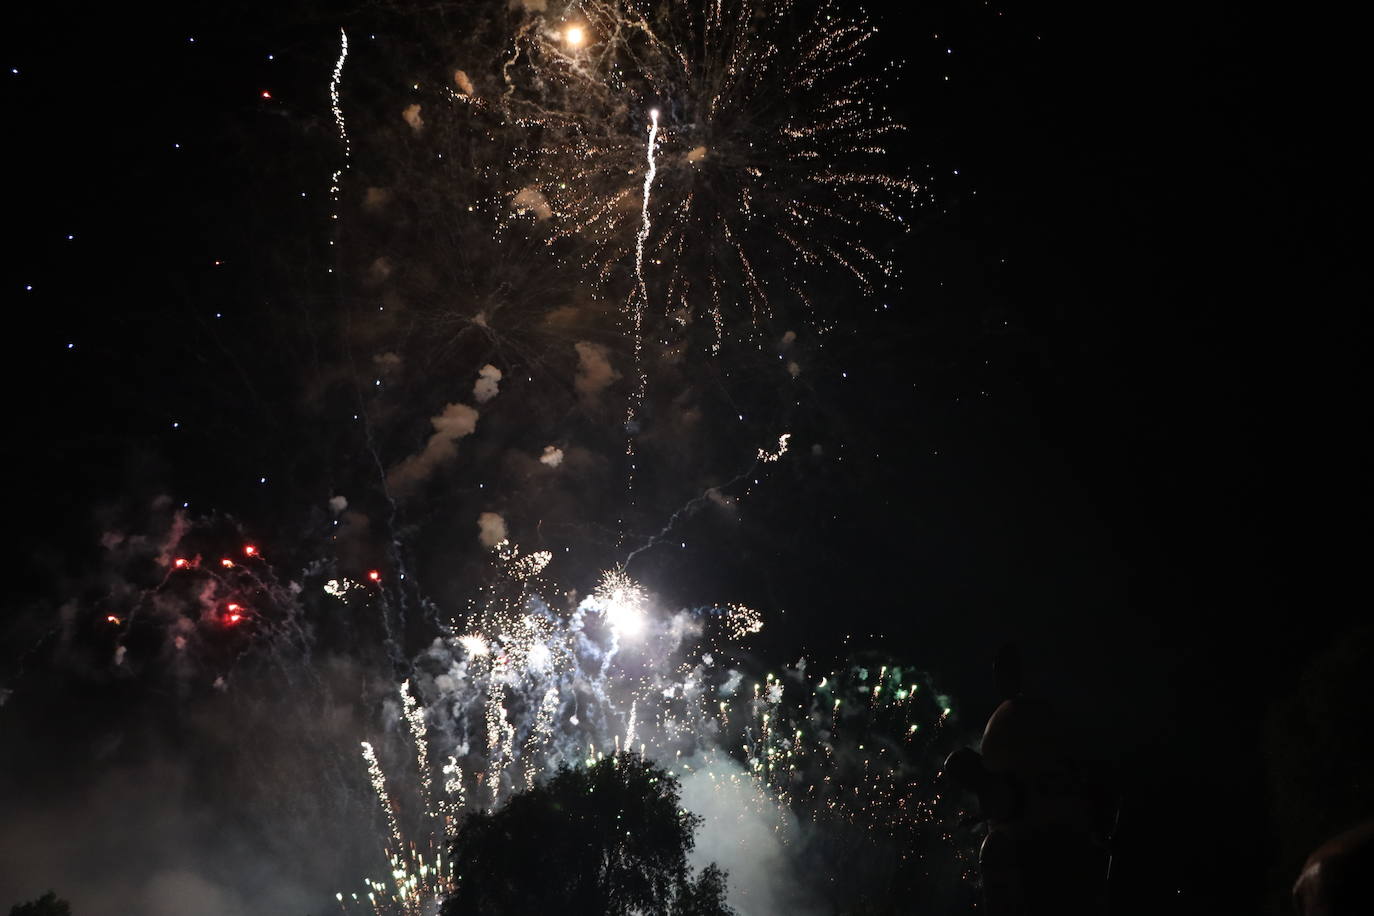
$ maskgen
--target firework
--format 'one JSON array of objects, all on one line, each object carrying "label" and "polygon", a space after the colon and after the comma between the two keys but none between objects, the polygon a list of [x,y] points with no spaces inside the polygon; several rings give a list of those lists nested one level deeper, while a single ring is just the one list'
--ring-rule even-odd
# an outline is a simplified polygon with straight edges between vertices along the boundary
[{"label": "firework", "polygon": [[[727,322],[759,326],[782,300],[811,307],[810,275],[840,271],[870,294],[896,276],[891,259],[869,245],[876,225],[886,233],[907,228],[908,215],[924,193],[914,181],[888,173],[886,143],[902,128],[878,102],[888,74],[867,58],[875,27],[825,2],[814,5],[775,0],[699,6],[680,0],[642,5],[630,0],[582,0],[532,16],[518,29],[501,102],[511,119],[536,131],[540,141],[528,155],[526,188],[537,189],[555,223],[550,241],[568,238],[602,283],[612,281],[633,263],[635,292],[628,298],[632,314],[657,298],[661,311],[684,324],[708,315],[718,350]],[[579,41],[571,42],[558,20],[575,20]]]},{"label": "firework", "polygon": [[[847,839],[844,849],[827,849],[826,856],[847,856],[878,847],[940,851],[953,857],[933,780],[950,741],[941,732],[953,709],[920,672],[884,661],[853,664],[818,678],[803,663],[750,680],[744,669],[723,662],[764,625],[759,611],[734,603],[669,613],[656,610],[647,590],[619,567],[601,573],[591,594],[566,611],[554,609],[541,598],[543,563],[506,541],[492,555],[497,575],[474,601],[465,624],[416,659],[414,675],[400,686],[401,713],[414,744],[415,798],[406,800],[421,827],[421,842],[407,842],[373,747],[363,748],[375,794],[387,816],[391,881],[368,880],[369,904],[379,912],[410,914],[426,900],[437,899],[452,878],[435,852],[470,804],[490,809],[564,765],[581,766],[631,749],[661,762],[680,775],[712,769],[722,753],[743,767],[720,790],[768,801],[756,815],[778,818],[779,831],[797,815]],[[446,761],[440,781],[428,772],[436,751]]]}]

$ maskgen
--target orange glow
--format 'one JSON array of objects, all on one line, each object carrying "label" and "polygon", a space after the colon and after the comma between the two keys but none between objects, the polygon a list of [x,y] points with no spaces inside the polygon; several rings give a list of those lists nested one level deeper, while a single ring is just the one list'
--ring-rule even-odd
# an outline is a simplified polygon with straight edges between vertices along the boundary
[{"label": "orange glow", "polygon": [[246,545],[244,548],[245,555],[249,557],[253,557],[257,555],[257,548],[252,545]]},{"label": "orange glow", "polygon": [[373,570],[368,572],[368,577],[371,581],[376,582],[380,582],[380,572],[377,570]]},{"label": "orange glow", "polygon": [[221,561],[221,565],[225,568],[231,568],[235,565],[231,560],[227,558],[223,558]]},{"label": "orange glow", "polygon": [[119,624],[120,622],[119,618],[114,615],[107,615],[106,620],[110,623],[115,624]]},{"label": "orange glow", "polygon": [[188,565],[188,561],[184,558],[176,558],[174,562],[174,566],[179,569],[184,568]]}]

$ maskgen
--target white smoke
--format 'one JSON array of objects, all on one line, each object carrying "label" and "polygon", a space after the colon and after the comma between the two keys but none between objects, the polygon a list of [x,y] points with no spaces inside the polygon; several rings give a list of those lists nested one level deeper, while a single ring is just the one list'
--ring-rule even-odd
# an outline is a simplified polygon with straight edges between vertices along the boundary
[{"label": "white smoke", "polygon": [[712,755],[702,767],[681,777],[681,800],[684,808],[704,818],[688,861],[697,869],[714,862],[727,872],[728,903],[742,916],[773,916],[784,913],[797,916],[823,912],[799,880],[799,870],[785,843],[799,839],[799,826],[794,815],[766,792],[742,766],[726,755]]},{"label": "white smoke", "polygon": [[545,446],[543,453],[539,459],[541,463],[551,468],[557,468],[562,464],[564,457],[564,451],[553,445]]},{"label": "white smoke", "polygon": [[441,465],[454,459],[457,454],[456,441],[474,432],[479,415],[475,409],[465,404],[454,403],[446,406],[443,412],[430,420],[435,431],[430,437],[422,451],[405,459],[387,473],[387,483],[390,488],[404,490],[427,479]]},{"label": "white smoke", "polygon": [[402,113],[403,118],[413,131],[418,132],[422,130],[424,126],[424,121],[421,115],[421,108],[420,104],[416,103],[405,108]]},{"label": "white smoke", "polygon": [[736,506],[736,502],[735,498],[723,493],[717,487],[712,487],[707,490],[705,495],[713,503],[723,508],[733,510]]},{"label": "white smoke", "polygon": [[578,357],[578,365],[575,380],[575,389],[585,402],[595,401],[602,392],[620,377],[620,373],[611,366],[608,356],[608,349],[603,345],[582,340],[574,344]]},{"label": "white smoke", "polygon": [[475,87],[467,73],[461,69],[456,69],[454,73],[454,82],[459,91],[466,95],[471,96],[476,95]]},{"label": "white smoke", "polygon": [[502,371],[493,365],[487,364],[482,367],[475,382],[473,392],[475,400],[480,404],[485,403],[495,397],[499,392],[499,384],[502,378]]},{"label": "white smoke", "polygon": [[532,213],[538,221],[549,220],[553,215],[551,207],[543,193],[535,187],[524,187],[512,197],[511,206],[517,213]]},{"label": "white smoke", "polygon": [[493,548],[507,539],[507,530],[505,520],[500,514],[493,512],[482,512],[478,518],[477,524],[479,528],[479,542],[486,548]]},{"label": "white smoke", "polygon": [[229,889],[216,884],[190,871],[179,870],[158,873],[152,877],[142,891],[139,912],[146,916],[241,916],[246,916],[251,910]]}]

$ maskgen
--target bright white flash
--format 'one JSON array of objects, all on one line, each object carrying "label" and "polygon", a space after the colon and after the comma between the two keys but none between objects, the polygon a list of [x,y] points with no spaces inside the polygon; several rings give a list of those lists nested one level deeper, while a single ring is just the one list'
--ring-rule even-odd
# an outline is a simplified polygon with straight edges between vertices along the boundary
[{"label": "bright white flash", "polygon": [[481,636],[475,635],[465,635],[459,638],[459,642],[470,657],[486,656],[489,652],[489,648],[487,643]]},{"label": "bright white flash", "polygon": [[646,609],[647,593],[643,588],[620,569],[605,571],[592,597],[617,639],[628,636],[633,637],[643,632],[647,621]]},{"label": "bright white flash", "polygon": [[585,33],[582,27],[575,25],[571,25],[564,31],[564,38],[567,45],[574,48],[579,47],[585,42]]}]

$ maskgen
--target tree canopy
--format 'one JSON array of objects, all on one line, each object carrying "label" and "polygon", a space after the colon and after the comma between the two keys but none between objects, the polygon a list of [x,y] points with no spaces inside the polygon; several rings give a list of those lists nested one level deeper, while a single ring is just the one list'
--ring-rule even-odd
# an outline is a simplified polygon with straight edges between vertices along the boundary
[{"label": "tree canopy", "polygon": [[49,891],[41,897],[27,903],[15,904],[10,911],[10,916],[71,916],[71,910],[67,901],[59,899],[53,891]]},{"label": "tree canopy", "polygon": [[500,810],[468,816],[453,841],[455,888],[442,907],[443,916],[478,912],[492,916],[557,912],[580,916],[733,916],[725,901],[726,875],[714,864],[694,874],[687,862],[701,818],[680,808],[679,783],[670,773],[631,753],[604,759],[585,769],[563,768],[543,784],[515,797]]}]

